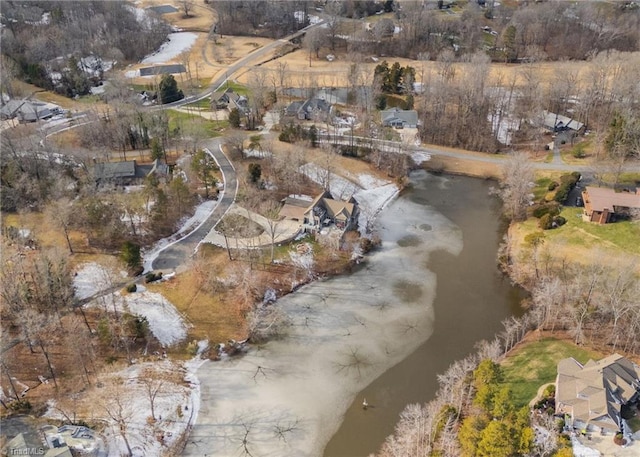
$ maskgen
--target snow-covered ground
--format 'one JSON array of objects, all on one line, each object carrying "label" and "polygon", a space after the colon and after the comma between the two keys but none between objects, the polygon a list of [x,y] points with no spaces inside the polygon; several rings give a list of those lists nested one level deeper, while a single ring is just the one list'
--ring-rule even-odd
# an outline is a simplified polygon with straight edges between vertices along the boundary
[{"label": "snow-covered ground", "polygon": [[328,176],[330,192],[334,198],[344,200],[354,197],[358,204],[360,210],[358,224],[361,235],[369,233],[373,220],[382,209],[397,196],[399,190],[396,185],[367,174],[361,174],[349,177],[360,184],[357,184],[341,176],[331,173],[327,176],[327,170],[312,163],[308,163],[300,167],[300,172],[316,183],[324,185]]},{"label": "snow-covered ground", "polygon": [[[74,409],[80,405],[92,410],[91,419],[102,419],[106,426],[103,432],[107,447],[107,456],[129,455],[116,418],[120,416],[124,419],[125,427],[124,432],[132,450],[132,457],[160,456],[165,454],[189,428],[196,420],[200,407],[200,384],[195,372],[204,363],[199,354],[192,359],[182,364],[166,360],[136,364],[101,378],[102,388],[97,392],[90,393],[84,398],[74,400]],[[63,419],[60,410],[70,410],[64,399],[52,403],[45,416],[50,418]],[[157,391],[154,401],[155,422],[152,417],[149,393],[150,388]],[[199,342],[198,347],[203,350],[206,346],[206,342]],[[114,417],[110,417],[106,410],[111,410]]]},{"label": "snow-covered ground", "polygon": [[113,278],[117,277],[111,270],[94,262],[84,264],[77,270],[73,279],[73,283],[76,297],[81,300],[88,298],[103,290],[109,288],[114,283]]},{"label": "snow-covered ground", "polygon": [[164,346],[170,346],[185,339],[187,335],[187,327],[182,317],[173,304],[166,300],[161,294],[147,291],[140,291],[142,292],[128,293],[123,296],[126,307],[133,314],[145,317],[148,321],[150,330],[159,342]]},{"label": "snow-covered ground", "polygon": [[[145,317],[149,323],[149,328],[158,341],[164,346],[170,346],[183,340],[187,337],[187,325],[175,306],[160,294],[155,292],[150,292],[141,286],[136,292],[123,294],[119,291],[104,295],[89,302],[87,306],[96,307],[101,307],[110,312],[116,310],[120,312],[126,311],[139,316]],[[93,266],[84,269],[84,276],[89,278],[89,273],[93,273],[93,277],[97,278],[96,285],[92,287],[84,286],[77,290],[76,294],[89,297],[99,290],[105,289],[108,285],[99,283],[104,271]]]},{"label": "snow-covered ground", "polygon": [[166,63],[170,62],[180,55],[181,53],[190,49],[196,41],[197,37],[196,33],[186,32],[176,32],[178,33],[173,33],[168,36],[168,41],[163,44],[158,51],[146,57],[140,62],[144,64]]}]

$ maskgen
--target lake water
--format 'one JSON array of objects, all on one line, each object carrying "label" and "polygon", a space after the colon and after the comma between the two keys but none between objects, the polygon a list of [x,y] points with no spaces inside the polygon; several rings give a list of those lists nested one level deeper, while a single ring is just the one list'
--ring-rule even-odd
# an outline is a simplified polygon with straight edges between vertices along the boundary
[{"label": "lake water", "polygon": [[[343,423],[325,448],[324,457],[364,457],[378,450],[387,436],[391,434],[402,410],[408,403],[424,403],[432,399],[437,389],[437,374],[445,371],[452,362],[472,352],[477,341],[491,338],[502,329],[501,321],[509,316],[521,314],[520,302],[524,295],[522,290],[512,286],[496,267],[497,249],[505,230],[499,216],[500,204],[496,198],[489,196],[490,187],[496,183],[473,178],[431,175],[420,171],[412,177],[412,185],[398,201],[407,200],[444,216],[453,223],[462,236],[462,248],[457,255],[441,250],[430,254],[424,261],[436,278],[432,334],[417,350],[381,375],[358,394],[346,413]],[[387,235],[390,214],[383,213],[380,217],[383,241]],[[397,241],[399,245],[411,245],[414,241],[410,236]],[[411,296],[411,285],[407,285],[397,292]],[[361,405],[364,398],[374,407],[364,411]],[[408,264],[407,269],[418,269],[424,266]],[[393,204],[385,213],[394,212]],[[421,229],[430,230],[426,224]]]}]

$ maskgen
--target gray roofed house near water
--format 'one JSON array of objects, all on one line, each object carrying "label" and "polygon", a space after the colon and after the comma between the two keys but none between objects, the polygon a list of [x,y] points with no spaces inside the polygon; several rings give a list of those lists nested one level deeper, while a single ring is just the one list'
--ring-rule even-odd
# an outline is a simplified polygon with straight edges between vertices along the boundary
[{"label": "gray roofed house near water", "polygon": [[559,362],[556,383],[556,392],[555,397],[557,414],[564,414],[570,417],[574,427],[607,431],[616,433],[628,431],[621,414],[621,406],[637,403],[640,399],[640,367],[621,355],[615,354],[597,361],[591,360],[584,365],[572,358],[564,359]]},{"label": "gray roofed house near water", "polygon": [[402,110],[398,108],[392,108],[392,109],[381,111],[381,119],[383,126],[398,128],[416,128],[418,125],[418,118],[417,111],[413,110]]}]

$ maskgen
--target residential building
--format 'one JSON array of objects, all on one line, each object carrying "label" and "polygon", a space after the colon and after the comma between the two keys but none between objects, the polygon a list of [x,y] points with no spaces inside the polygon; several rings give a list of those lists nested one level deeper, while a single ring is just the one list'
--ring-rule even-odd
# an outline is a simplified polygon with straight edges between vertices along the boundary
[{"label": "residential building", "polygon": [[24,123],[47,119],[61,113],[60,107],[50,103],[21,99],[23,100],[10,100],[3,105],[0,109],[0,119],[12,119],[17,118],[19,122]]},{"label": "residential building", "polygon": [[352,198],[347,202],[340,200],[334,200],[329,192],[325,191],[315,198],[303,213],[303,227],[309,231],[319,231],[324,227],[332,225],[341,230],[347,231],[355,225],[356,219],[357,206],[355,200]]},{"label": "residential building", "polygon": [[584,365],[572,358],[564,359],[559,362],[556,383],[555,401],[557,414],[564,414],[570,425],[577,428],[597,431],[618,433],[619,432],[628,433],[627,427],[621,413],[621,408],[635,404],[640,400],[640,367],[621,355],[615,354],[598,361],[591,360]]},{"label": "residential building", "polygon": [[242,114],[246,114],[249,110],[248,99],[244,96],[237,94],[231,89],[227,89],[222,92],[213,92],[211,95],[211,109],[226,109],[230,111],[236,107]]},{"label": "residential building", "polygon": [[393,108],[391,109],[381,111],[381,121],[384,127],[391,127],[399,129],[406,128],[416,128],[418,125],[418,115],[416,110],[402,110],[398,108]]},{"label": "residential building", "polygon": [[617,192],[613,189],[587,186],[582,193],[583,203],[584,201],[583,220],[587,222],[595,222],[601,224],[609,223],[618,218],[629,217],[633,211],[640,211],[640,191],[630,192]]},{"label": "residential building", "polygon": [[584,124],[565,116],[547,111],[543,111],[543,125],[545,128],[554,132],[571,131],[575,133],[582,133],[584,126]]},{"label": "residential building", "polygon": [[330,119],[333,112],[333,106],[323,98],[311,98],[303,101],[295,101],[288,105],[285,111],[285,116],[291,117],[295,117],[299,120],[307,120],[320,121],[324,122]]},{"label": "residential building", "polygon": [[110,185],[121,186],[132,185],[142,183],[146,177],[153,174],[161,179],[165,179],[169,176],[170,170],[168,165],[156,158],[151,164],[139,165],[135,160],[129,161],[100,163],[94,164],[94,179],[98,187]]}]

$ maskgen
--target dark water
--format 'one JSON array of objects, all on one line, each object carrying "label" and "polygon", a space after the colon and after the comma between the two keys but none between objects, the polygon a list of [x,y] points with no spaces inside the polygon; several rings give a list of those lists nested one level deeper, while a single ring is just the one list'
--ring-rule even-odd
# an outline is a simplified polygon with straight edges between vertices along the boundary
[{"label": "dark water", "polygon": [[[435,327],[432,336],[412,354],[397,365],[388,370],[361,392],[347,411],[343,424],[329,442],[324,453],[324,457],[364,457],[378,450],[388,435],[392,433],[402,410],[408,403],[424,403],[432,399],[437,388],[437,374],[445,371],[452,362],[473,352],[475,343],[483,339],[491,339],[502,327],[500,322],[508,316],[521,314],[520,301],[524,296],[523,290],[511,286],[496,268],[496,253],[505,228],[499,220],[499,202],[488,194],[493,182],[464,177],[441,177],[420,173],[413,177],[413,186],[400,197],[434,208],[456,224],[461,229],[464,246],[457,257],[439,250],[427,260],[429,267],[437,276],[435,306]],[[372,407],[364,411],[361,405],[364,397]],[[405,240],[408,246],[413,240]]]}]

